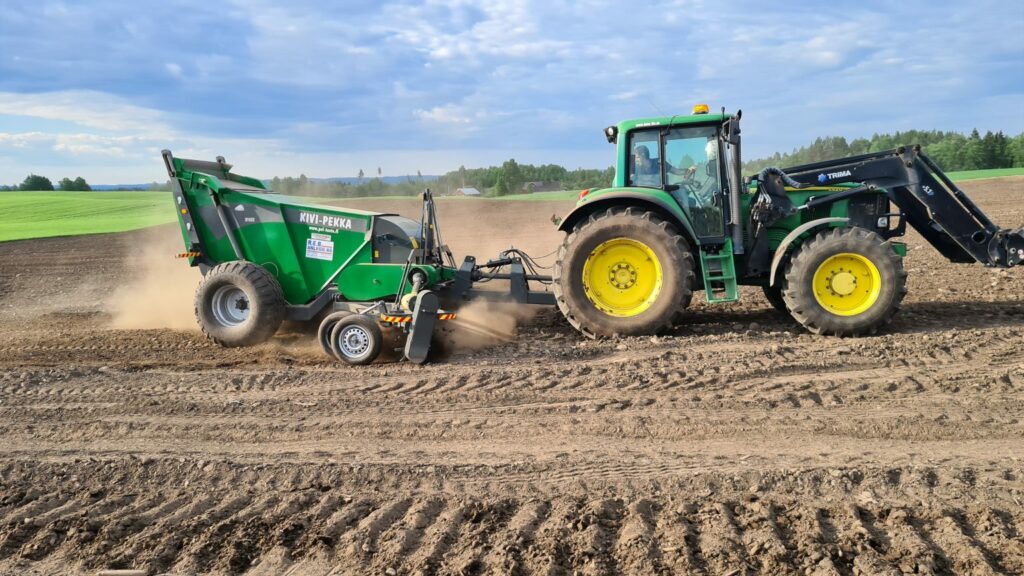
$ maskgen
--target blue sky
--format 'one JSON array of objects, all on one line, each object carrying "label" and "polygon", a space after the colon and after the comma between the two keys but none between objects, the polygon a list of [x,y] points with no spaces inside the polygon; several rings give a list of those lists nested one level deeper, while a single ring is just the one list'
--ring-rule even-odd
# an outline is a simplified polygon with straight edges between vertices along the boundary
[{"label": "blue sky", "polygon": [[6,0],[0,14],[0,183],[17,183],[30,171],[56,178],[81,175],[93,183],[141,182],[166,179],[157,154],[164,147],[191,158],[224,155],[240,172],[266,178],[275,175],[344,176],[381,167],[386,175],[442,173],[457,168],[496,164],[512,156],[520,162],[603,168],[613,163],[613,148],[604,141],[602,127],[627,118],[688,112],[693,103],[744,110],[745,158],[796,148],[821,135],[869,136],[874,132],[914,129],[1024,131],[1024,1],[782,2],[684,0],[654,3],[599,1],[520,1],[380,2],[160,0],[67,2]]}]

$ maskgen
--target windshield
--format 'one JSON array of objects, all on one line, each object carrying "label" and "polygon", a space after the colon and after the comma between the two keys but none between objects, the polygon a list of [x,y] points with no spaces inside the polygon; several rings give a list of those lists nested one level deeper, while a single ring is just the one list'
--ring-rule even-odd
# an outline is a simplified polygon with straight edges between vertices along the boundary
[{"label": "windshield", "polygon": [[718,157],[718,144],[716,132],[713,127],[697,127],[672,129],[665,138],[665,155],[669,163],[666,167],[666,179],[668,184],[678,184],[696,192],[700,205],[707,205],[713,192],[720,190],[720,175]]}]

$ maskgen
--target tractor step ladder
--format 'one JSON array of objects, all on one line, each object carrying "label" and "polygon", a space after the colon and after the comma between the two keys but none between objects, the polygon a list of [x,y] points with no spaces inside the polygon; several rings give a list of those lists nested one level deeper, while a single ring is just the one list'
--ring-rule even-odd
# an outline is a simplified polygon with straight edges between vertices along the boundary
[{"label": "tractor step ladder", "polygon": [[699,250],[704,281],[704,286],[708,303],[719,303],[736,301],[739,297],[731,239],[727,238],[717,252],[709,252],[703,247]]}]

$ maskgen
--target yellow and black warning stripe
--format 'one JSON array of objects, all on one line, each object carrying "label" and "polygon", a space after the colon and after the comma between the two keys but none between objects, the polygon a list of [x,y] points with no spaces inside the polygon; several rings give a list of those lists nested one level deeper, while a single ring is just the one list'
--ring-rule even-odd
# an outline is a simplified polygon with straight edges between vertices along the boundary
[{"label": "yellow and black warning stripe", "polygon": [[[412,322],[412,315],[403,315],[399,316],[393,315],[382,315],[380,317],[380,322],[394,324],[404,324]],[[456,313],[450,313],[446,312],[437,314],[437,320],[452,320],[456,318]]]},{"label": "yellow and black warning stripe", "polygon": [[399,324],[408,323],[412,321],[412,316],[404,316],[380,315],[380,321],[386,323]]},{"label": "yellow and black warning stripe", "polygon": [[191,251],[189,252],[178,253],[175,257],[180,259],[183,258],[190,258],[202,256],[200,252]]}]

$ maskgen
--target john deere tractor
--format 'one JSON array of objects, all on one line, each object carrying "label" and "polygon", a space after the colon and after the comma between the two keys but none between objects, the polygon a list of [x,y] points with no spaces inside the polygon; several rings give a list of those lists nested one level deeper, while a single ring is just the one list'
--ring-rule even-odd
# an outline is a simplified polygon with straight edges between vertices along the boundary
[{"label": "john deere tractor", "polygon": [[737,301],[740,285],[760,286],[771,305],[788,314],[813,333],[850,336],[872,333],[892,318],[906,293],[905,244],[899,242],[909,224],[952,262],[978,262],[991,267],[1012,267],[1024,259],[1024,231],[999,229],[915,146],[783,169],[769,168],[747,179],[741,176],[740,114],[710,114],[702,104],[690,115],[624,121],[604,130],[608,141],[617,145],[616,180],[610,188],[581,191],[576,208],[560,223],[566,235],[555,266],[553,289],[559,307],[572,326],[591,336],[650,334],[666,329],[679,319],[694,293],[703,290],[709,304]]}]

